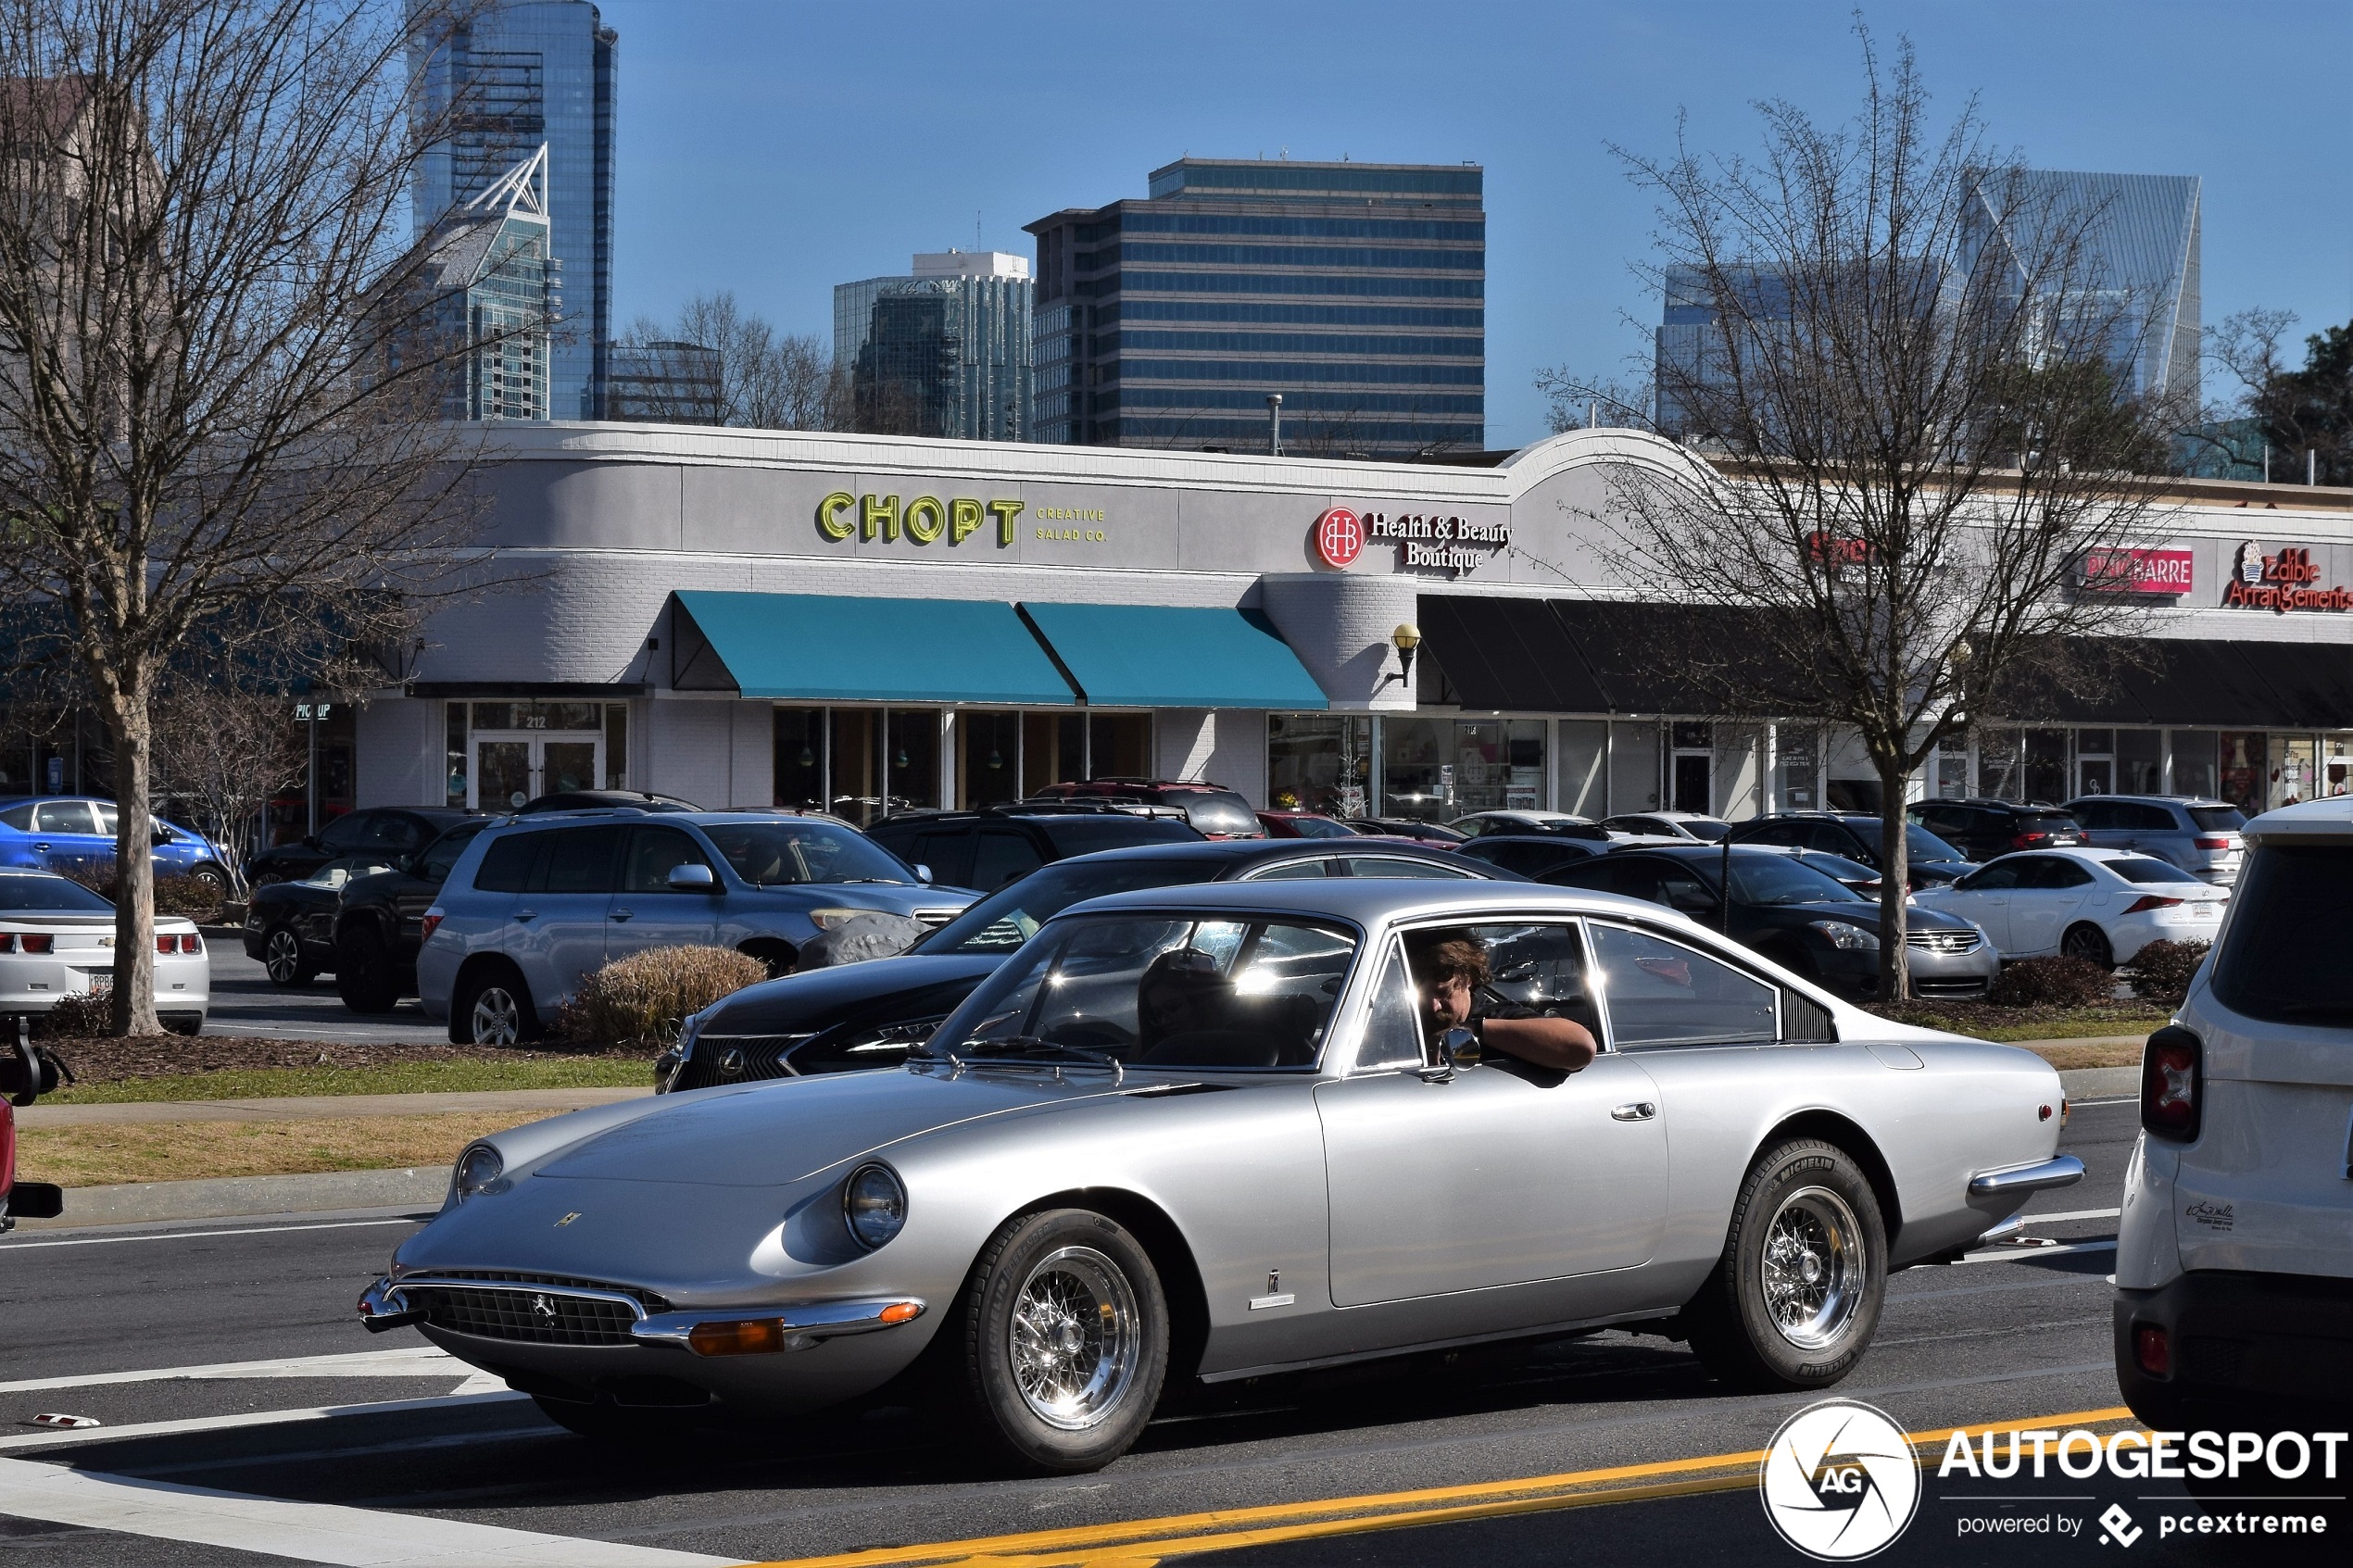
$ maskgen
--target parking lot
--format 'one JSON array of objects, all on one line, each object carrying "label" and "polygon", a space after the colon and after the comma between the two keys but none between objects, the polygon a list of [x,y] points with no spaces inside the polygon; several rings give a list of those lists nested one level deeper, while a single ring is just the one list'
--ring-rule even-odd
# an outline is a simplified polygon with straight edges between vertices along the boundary
[{"label": "parking lot", "polygon": [[265,1036],[363,1042],[437,1041],[447,1038],[445,1027],[427,1018],[414,998],[404,999],[393,1014],[370,1018],[348,1010],[338,998],[332,976],[321,977],[304,986],[287,988],[271,985],[260,962],[246,956],[239,939],[232,928],[213,928],[208,932],[212,1004],[204,1033],[218,1035]]}]

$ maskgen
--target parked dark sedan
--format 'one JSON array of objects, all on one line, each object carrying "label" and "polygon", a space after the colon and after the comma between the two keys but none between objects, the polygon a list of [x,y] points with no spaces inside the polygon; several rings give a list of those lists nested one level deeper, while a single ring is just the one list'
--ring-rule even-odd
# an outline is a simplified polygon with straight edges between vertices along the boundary
[{"label": "parked dark sedan", "polygon": [[298,842],[264,848],[246,862],[244,872],[250,886],[300,880],[338,857],[373,852],[412,853],[472,813],[458,809],[428,808],[371,808],[352,811],[322,824],[317,834]]},{"label": "parked dark sedan", "polygon": [[356,880],[395,871],[402,858],[377,851],[335,858],[301,880],[271,884],[256,889],[249,901],[241,934],[245,954],[262,963],[271,983],[282,987],[301,987],[334,967],[335,914],[346,885]]},{"label": "parked dark sedan", "polygon": [[422,919],[465,847],[491,822],[488,817],[473,817],[459,821],[413,857],[403,857],[394,868],[353,881],[343,889],[333,917],[330,967],[335,975],[338,993],[347,1009],[363,1015],[391,1012],[401,997],[416,995],[415,960],[423,938]]},{"label": "parked dark sedan", "polygon": [[[1756,818],[1734,825],[1728,836],[1730,842],[1818,850],[1844,858],[1881,870],[1881,818],[1872,815],[1796,811]],[[1977,868],[1963,852],[1915,823],[1906,823],[1908,877],[1910,888],[1947,884]]]},{"label": "parked dark sedan", "polygon": [[1439,847],[1453,847],[1468,841],[1469,835],[1440,823],[1402,817],[1340,818],[1348,825],[1365,834],[1378,834],[1411,838]]},{"label": "parked dark sedan", "polygon": [[897,1065],[962,998],[1053,915],[1079,901],[1117,892],[1204,882],[1342,877],[1525,880],[1449,852],[1396,843],[1295,840],[1225,840],[1156,845],[1105,851],[1057,861],[972,905],[904,955],[783,977],[746,988],[686,1021],[679,1046],[657,1063],[657,1088],[665,1091],[701,1088],[749,1081]]},{"label": "parked dark sedan", "polygon": [[[1848,996],[1870,996],[1878,987],[1880,908],[1795,856],[1765,848],[1735,847],[1729,854],[1732,889],[1728,935],[1809,980]],[[1715,846],[1626,849],[1559,869],[1538,879],[1550,884],[1617,893],[1663,905],[1723,930],[1722,873],[1727,853]],[[1999,954],[1972,922],[1939,911],[1915,907],[1907,914],[1906,942],[1913,988],[1920,997],[1982,997],[2000,970]]]},{"label": "parked dark sedan", "polygon": [[1581,839],[1554,834],[1490,834],[1463,844],[1457,851],[1461,856],[1541,881],[1546,873],[1566,865],[1579,863],[1609,851],[1612,846],[1605,835]]},{"label": "parked dark sedan", "polygon": [[1139,845],[1203,841],[1203,835],[1173,810],[1132,810],[1095,804],[1019,803],[976,809],[912,811],[894,814],[868,827],[866,835],[937,884],[993,892],[1052,862],[1080,855]]}]

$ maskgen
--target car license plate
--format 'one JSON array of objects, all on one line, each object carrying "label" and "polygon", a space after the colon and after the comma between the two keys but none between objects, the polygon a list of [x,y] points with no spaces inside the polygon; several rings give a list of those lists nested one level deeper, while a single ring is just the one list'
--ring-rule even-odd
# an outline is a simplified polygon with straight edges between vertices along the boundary
[{"label": "car license plate", "polygon": [[109,971],[91,972],[88,977],[89,994],[95,996],[109,996],[114,986],[114,974]]}]

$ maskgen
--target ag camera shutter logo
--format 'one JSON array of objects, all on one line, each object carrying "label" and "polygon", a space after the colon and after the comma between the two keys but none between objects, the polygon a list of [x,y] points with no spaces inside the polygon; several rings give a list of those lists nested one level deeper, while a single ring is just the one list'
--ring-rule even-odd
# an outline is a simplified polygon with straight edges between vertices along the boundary
[{"label": "ag camera shutter logo", "polygon": [[1854,1401],[1835,1399],[1811,1405],[1785,1422],[1768,1444],[1759,1469],[1759,1497],[1769,1523],[1793,1549],[1820,1562],[1852,1562],[1873,1556],[1899,1538],[1915,1516],[1922,1486],[1917,1459],[1900,1425],[1878,1409]]}]

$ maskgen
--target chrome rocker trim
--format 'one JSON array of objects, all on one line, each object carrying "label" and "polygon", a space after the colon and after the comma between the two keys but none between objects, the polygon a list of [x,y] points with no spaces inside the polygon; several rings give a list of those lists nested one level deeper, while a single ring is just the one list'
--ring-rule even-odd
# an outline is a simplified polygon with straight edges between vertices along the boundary
[{"label": "chrome rocker trim", "polygon": [[2015,1197],[2072,1185],[2083,1178],[2086,1170],[2081,1159],[2071,1155],[2060,1155],[2038,1163],[1979,1173],[1970,1179],[1968,1189],[1971,1197]]}]

